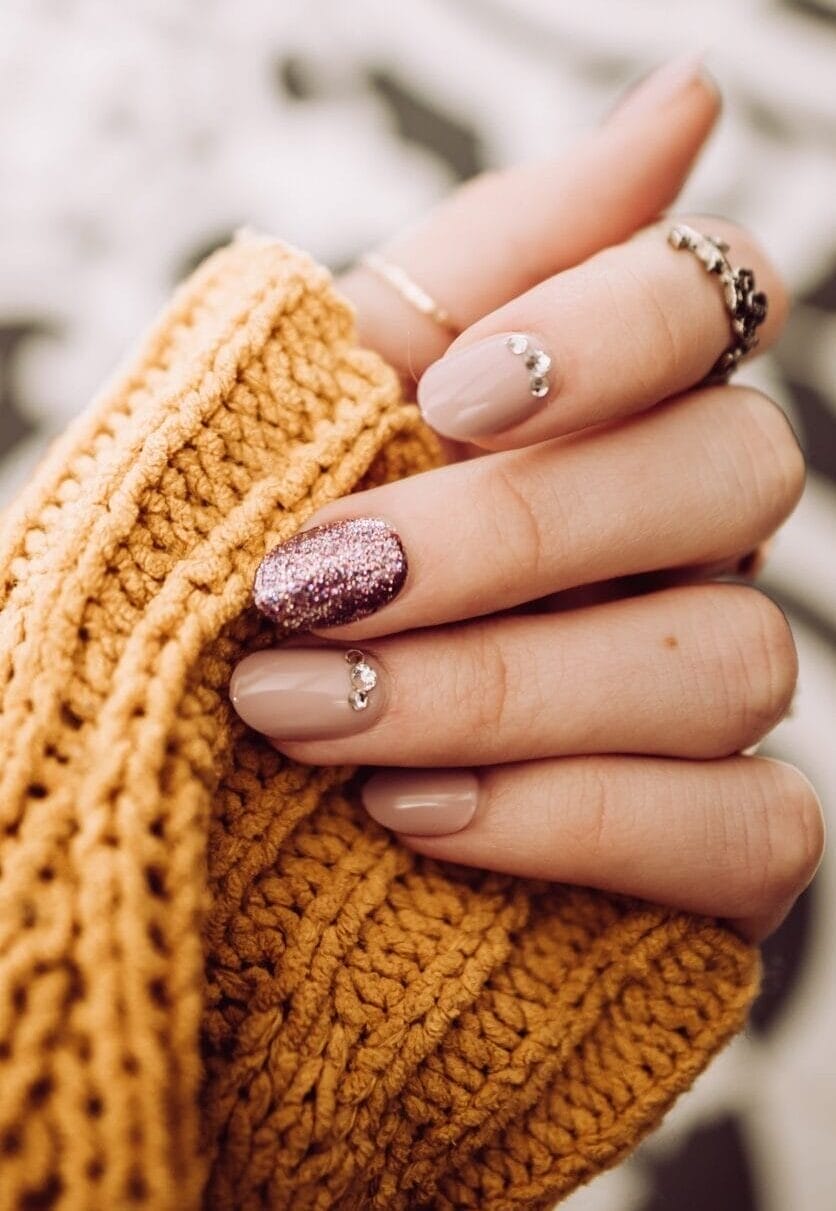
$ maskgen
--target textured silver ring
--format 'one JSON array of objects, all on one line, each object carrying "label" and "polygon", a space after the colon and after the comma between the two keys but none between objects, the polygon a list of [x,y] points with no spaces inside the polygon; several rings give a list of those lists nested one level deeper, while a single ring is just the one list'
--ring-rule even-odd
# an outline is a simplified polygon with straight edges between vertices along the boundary
[{"label": "textured silver ring", "polygon": [[724,303],[730,319],[732,341],[702,381],[707,384],[726,382],[742,358],[758,344],[757,328],[765,321],[768,309],[768,301],[765,293],[756,289],[753,270],[745,268],[733,268],[727,257],[729,245],[719,238],[703,234],[683,223],[670,228],[667,241],[675,249],[685,249],[694,254],[710,274],[717,276],[722,287]]}]

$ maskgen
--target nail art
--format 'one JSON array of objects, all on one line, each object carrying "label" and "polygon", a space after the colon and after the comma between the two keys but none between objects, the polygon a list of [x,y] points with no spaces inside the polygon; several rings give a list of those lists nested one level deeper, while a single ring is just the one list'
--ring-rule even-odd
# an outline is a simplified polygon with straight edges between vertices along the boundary
[{"label": "nail art", "polygon": [[553,358],[530,333],[510,332],[490,337],[445,356],[428,368],[418,385],[418,401],[426,421],[439,433],[459,441],[501,432],[523,422],[540,409],[556,385]]},{"label": "nail art", "polygon": [[351,708],[356,711],[362,711],[368,708],[369,696],[376,686],[378,678],[376,672],[367,661],[364,653],[358,649],[351,649],[345,653],[345,660],[349,666],[349,673],[350,689],[347,700]]},{"label": "nail art", "polygon": [[536,399],[542,399],[549,393],[550,387],[548,373],[552,365],[551,357],[542,349],[536,346],[532,340],[525,334],[519,333],[512,333],[505,339],[505,345],[513,355],[522,357],[529,374],[529,394]]},{"label": "nail art", "polygon": [[333,739],[361,732],[373,724],[384,706],[375,691],[379,678],[378,671],[364,654],[355,649],[344,653],[336,648],[283,648],[251,653],[236,666],[230,682],[230,697],[237,714],[252,728],[279,741]]},{"label": "nail art", "polygon": [[398,535],[387,522],[379,518],[355,518],[317,526],[296,535],[267,554],[256,572],[254,584],[254,601],[257,608],[289,634],[312,629],[343,625],[374,613],[394,598],[404,586],[408,569],[407,558]]}]

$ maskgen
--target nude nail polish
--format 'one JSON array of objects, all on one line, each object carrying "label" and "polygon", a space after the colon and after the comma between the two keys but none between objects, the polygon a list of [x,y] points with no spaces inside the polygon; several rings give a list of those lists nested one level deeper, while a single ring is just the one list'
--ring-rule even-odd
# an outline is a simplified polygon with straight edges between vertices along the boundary
[{"label": "nude nail polish", "polygon": [[254,602],[259,610],[280,626],[285,634],[345,624],[370,615],[392,600],[404,585],[408,569],[407,558],[398,535],[388,523],[379,518],[353,518],[313,527],[299,533],[267,554],[257,569],[254,584]]},{"label": "nude nail polish", "polygon": [[373,724],[381,709],[382,699],[378,667],[357,649],[319,648],[287,648],[254,653],[244,658],[236,667],[230,680],[230,698],[237,713],[250,727],[276,740],[332,739],[361,732]]},{"label": "nude nail polish", "polygon": [[429,367],[420,380],[417,393],[418,402],[427,423],[440,434],[458,440],[466,440],[501,432],[521,423],[539,411],[556,390],[556,374],[552,358],[537,337],[527,333],[515,332],[498,334],[446,355]]},{"label": "nude nail polish", "polygon": [[376,773],[365,784],[362,791],[363,803],[370,816],[383,826],[397,832],[419,836],[443,835],[460,831],[470,823],[478,806],[479,783],[476,775],[467,770],[387,770]]}]

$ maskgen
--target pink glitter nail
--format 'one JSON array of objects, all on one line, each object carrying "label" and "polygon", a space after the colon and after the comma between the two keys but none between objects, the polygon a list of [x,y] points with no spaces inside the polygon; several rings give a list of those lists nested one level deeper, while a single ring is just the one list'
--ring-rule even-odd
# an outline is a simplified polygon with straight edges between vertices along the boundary
[{"label": "pink glitter nail", "polygon": [[279,625],[286,634],[349,623],[372,614],[394,598],[403,587],[408,569],[406,556],[399,537],[387,522],[378,518],[357,518],[317,526],[296,535],[267,554],[257,569],[254,582],[254,601],[259,610]]}]

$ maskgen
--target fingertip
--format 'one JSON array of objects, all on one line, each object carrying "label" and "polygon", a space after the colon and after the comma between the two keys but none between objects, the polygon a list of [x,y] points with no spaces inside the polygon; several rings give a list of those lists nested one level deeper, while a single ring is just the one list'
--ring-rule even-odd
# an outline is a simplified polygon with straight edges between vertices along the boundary
[{"label": "fingertip", "polygon": [[367,812],[377,823],[396,832],[404,843],[419,848],[426,838],[442,838],[459,832],[471,822],[477,809],[479,797],[479,780],[472,771],[463,769],[396,769],[377,772],[367,781],[362,790],[362,799]]},{"label": "fingertip", "polygon": [[705,110],[715,120],[722,104],[722,94],[716,79],[705,65],[705,50],[697,52],[687,52],[664,63],[632,86],[621,96],[605,119],[604,126],[629,121],[644,120],[661,116],[670,106],[687,103],[692,108]]}]

